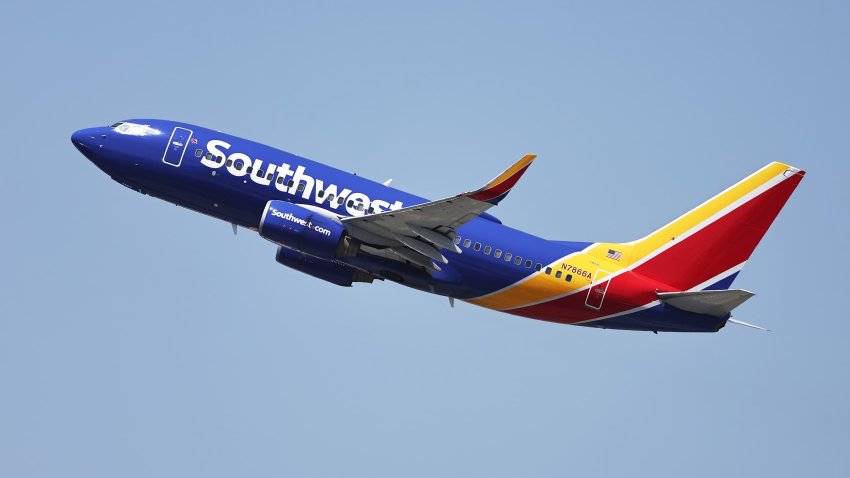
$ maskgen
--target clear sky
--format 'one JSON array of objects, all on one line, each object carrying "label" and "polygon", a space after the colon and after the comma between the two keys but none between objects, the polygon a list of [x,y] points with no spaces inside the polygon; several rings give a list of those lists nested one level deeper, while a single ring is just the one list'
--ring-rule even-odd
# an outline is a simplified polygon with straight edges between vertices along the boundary
[{"label": "clear sky", "polygon": [[[0,477],[460,476],[512,477],[614,476],[849,476],[850,366],[847,296],[850,99],[850,6],[847,2],[416,2],[279,3],[224,2],[4,2],[0,31],[3,147],[0,313]],[[69,142],[72,131],[132,117],[159,117],[199,124],[279,147],[432,198],[479,186],[527,152],[540,156],[510,196],[492,212],[508,224],[551,239],[625,241],[642,236],[774,159],[806,169],[809,173],[735,284],[759,294],[737,310],[737,318],[772,328],[770,334],[731,325],[717,334],[687,335],[605,331],[545,323],[506,315],[383,283],[340,288],[284,268],[274,261],[274,246],[245,230],[234,238],[229,225],[125,189],[94,168]]]}]

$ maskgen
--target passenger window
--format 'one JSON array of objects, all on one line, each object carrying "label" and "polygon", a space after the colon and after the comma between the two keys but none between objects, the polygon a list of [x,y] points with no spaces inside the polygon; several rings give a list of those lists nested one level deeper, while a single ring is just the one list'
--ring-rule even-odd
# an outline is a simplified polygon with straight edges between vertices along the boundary
[{"label": "passenger window", "polygon": [[231,167],[233,163],[233,161],[229,159],[228,159],[226,163],[227,168],[228,167]]},{"label": "passenger window", "polygon": [[567,274],[565,280],[568,282],[570,282],[572,278],[572,275],[571,274]]},{"label": "passenger window", "polygon": [[287,184],[288,187],[292,187],[294,184],[294,180],[289,180]]},{"label": "passenger window", "polygon": [[456,236],[454,240],[454,244],[460,244],[461,240],[461,238],[460,236]]},{"label": "passenger window", "polygon": [[525,264],[525,268],[530,268],[532,264],[532,261],[530,260],[526,260]]},{"label": "passenger window", "polygon": [[500,249],[496,249],[496,251],[494,253],[494,257],[496,258],[500,258],[502,255],[502,251]]},{"label": "passenger window", "polygon": [[536,271],[540,271],[542,269],[542,265],[541,263],[537,263],[535,267]]},{"label": "passenger window", "polygon": [[561,278],[562,274],[562,270],[561,272],[560,270],[556,272],[555,277],[557,278]]},{"label": "passenger window", "polygon": [[217,161],[218,162],[220,162],[224,161],[224,157],[222,156],[218,156]]},{"label": "passenger window", "polygon": [[466,239],[463,244],[463,245],[465,248],[469,248],[471,244],[471,240],[470,239]]},{"label": "passenger window", "polygon": [[208,152],[209,153],[206,153],[205,157],[207,160],[211,160],[213,156],[212,157],[212,153]]},{"label": "passenger window", "polygon": [[480,251],[481,247],[481,243],[480,242],[476,242],[474,246],[474,250],[476,251]]},{"label": "passenger window", "polygon": [[324,190],[322,190],[318,192],[318,197],[320,198],[324,196]]},{"label": "passenger window", "polygon": [[297,188],[298,189],[296,190],[300,192],[305,190],[306,184],[304,183],[299,183]]},{"label": "passenger window", "polygon": [[552,269],[551,267],[547,267],[545,271],[545,274],[550,275],[551,275],[552,271]]},{"label": "passenger window", "polygon": [[269,172],[271,173],[268,173],[266,179],[270,181],[273,177],[273,173]]},{"label": "passenger window", "polygon": [[485,246],[484,250],[484,254],[487,255],[489,255],[490,254],[492,250],[491,246]]},{"label": "passenger window", "polygon": [[235,165],[235,169],[240,170],[242,169],[244,163],[241,161],[237,161]]},{"label": "passenger window", "polygon": [[277,184],[282,184],[284,180],[284,178],[279,176],[277,179]]},{"label": "passenger window", "polygon": [[505,253],[504,260],[508,262],[510,262],[511,258],[512,258],[512,254],[510,253]]},{"label": "passenger window", "polygon": [[203,154],[203,150],[201,149],[197,149],[195,152],[195,157],[200,158]]},{"label": "passenger window", "polygon": [[514,263],[517,265],[520,265],[522,262],[522,257],[518,256],[515,259]]},{"label": "passenger window", "polygon": [[256,176],[259,177],[263,177],[265,175],[263,170],[259,169],[258,171],[257,169]]},{"label": "passenger window", "polygon": [[374,209],[373,207],[369,207],[367,211],[367,213],[371,214],[374,213]]},{"label": "passenger window", "polygon": [[363,211],[364,209],[364,205],[363,203],[359,203],[356,209],[359,211]]},{"label": "passenger window", "polygon": [[349,200],[347,204],[347,207],[352,207],[354,203],[354,201],[353,200]]},{"label": "passenger window", "polygon": [[329,202],[333,202],[335,196],[334,194],[330,194],[328,197]]},{"label": "passenger window", "polygon": [[248,166],[246,170],[246,171],[249,175],[252,171],[254,169],[250,166]]}]

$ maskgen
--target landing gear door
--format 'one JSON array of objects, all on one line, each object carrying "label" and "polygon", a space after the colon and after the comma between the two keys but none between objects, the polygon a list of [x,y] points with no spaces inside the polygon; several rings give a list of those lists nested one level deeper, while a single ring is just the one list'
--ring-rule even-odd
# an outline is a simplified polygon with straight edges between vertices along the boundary
[{"label": "landing gear door", "polygon": [[610,284],[610,273],[602,269],[597,269],[591,286],[588,291],[585,303],[586,307],[597,311],[601,309],[607,290]]},{"label": "landing gear door", "polygon": [[176,167],[179,167],[182,162],[183,157],[193,134],[192,130],[179,127],[175,127],[172,133],[162,159],[163,162]]}]

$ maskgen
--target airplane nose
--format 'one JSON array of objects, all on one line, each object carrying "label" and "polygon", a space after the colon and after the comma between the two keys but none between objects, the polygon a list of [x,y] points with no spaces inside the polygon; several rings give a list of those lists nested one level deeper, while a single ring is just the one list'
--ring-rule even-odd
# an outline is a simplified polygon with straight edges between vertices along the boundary
[{"label": "airplane nose", "polygon": [[86,129],[74,132],[71,136],[72,143],[81,153],[85,154],[87,150],[91,150],[91,141],[94,139],[88,134]]},{"label": "airplane nose", "polygon": [[72,144],[85,156],[90,159],[93,159],[93,157],[101,147],[102,142],[99,142],[98,128],[89,128],[77,131],[72,134],[71,137]]}]

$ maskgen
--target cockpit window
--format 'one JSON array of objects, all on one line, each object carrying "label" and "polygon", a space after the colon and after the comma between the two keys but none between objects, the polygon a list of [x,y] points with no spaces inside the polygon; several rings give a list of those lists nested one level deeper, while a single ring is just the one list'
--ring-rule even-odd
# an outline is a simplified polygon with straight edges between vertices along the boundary
[{"label": "cockpit window", "polygon": [[162,132],[147,125],[124,122],[118,122],[111,126],[112,129],[121,134],[136,136],[161,135]]}]

